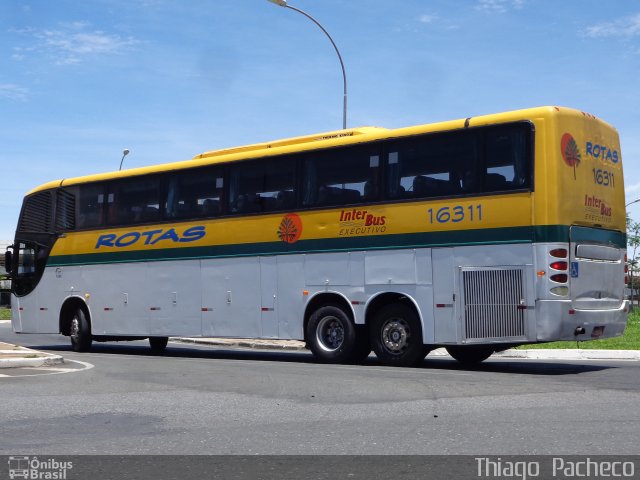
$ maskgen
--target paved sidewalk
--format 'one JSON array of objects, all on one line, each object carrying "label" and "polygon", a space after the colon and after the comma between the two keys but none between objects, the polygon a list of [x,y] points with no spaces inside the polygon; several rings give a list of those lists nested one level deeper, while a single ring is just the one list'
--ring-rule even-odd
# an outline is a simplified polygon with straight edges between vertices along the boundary
[{"label": "paved sidewalk", "polygon": [[10,344],[0,342],[0,368],[33,367],[50,366],[64,363],[63,356],[41,352],[27,348]]}]

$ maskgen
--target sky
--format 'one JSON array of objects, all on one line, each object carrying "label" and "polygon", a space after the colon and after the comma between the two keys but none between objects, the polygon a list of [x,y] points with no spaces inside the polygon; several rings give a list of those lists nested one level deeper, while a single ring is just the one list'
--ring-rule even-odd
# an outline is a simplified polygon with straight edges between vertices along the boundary
[{"label": "sky", "polygon": [[[324,33],[300,13],[260,0],[0,0],[0,241],[13,238],[23,195],[37,185],[53,180],[117,170],[125,148],[129,149],[123,169],[189,159],[204,151],[340,129],[342,125],[343,78],[337,55]],[[633,0],[290,0],[290,4],[314,16],[332,36],[344,60],[348,86],[348,127],[372,125],[393,128],[545,105],[567,106],[589,112],[614,125],[619,130],[628,203],[640,197],[640,2]],[[640,221],[639,203],[630,206],[631,217]]]}]

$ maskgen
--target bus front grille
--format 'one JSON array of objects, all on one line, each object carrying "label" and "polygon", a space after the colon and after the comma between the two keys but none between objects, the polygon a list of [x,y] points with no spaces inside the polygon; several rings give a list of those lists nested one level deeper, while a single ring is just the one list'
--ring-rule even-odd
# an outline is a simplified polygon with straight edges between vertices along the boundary
[{"label": "bus front grille", "polygon": [[526,314],[524,288],[524,271],[519,268],[489,268],[485,267],[479,268],[466,267],[462,271],[464,316],[464,340],[497,339],[508,339],[526,336]]}]

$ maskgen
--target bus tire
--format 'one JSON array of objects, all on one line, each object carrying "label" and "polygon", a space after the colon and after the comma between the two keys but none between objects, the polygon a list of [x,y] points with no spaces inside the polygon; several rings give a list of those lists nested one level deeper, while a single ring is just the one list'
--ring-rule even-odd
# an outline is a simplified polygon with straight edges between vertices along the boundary
[{"label": "bus tire", "polygon": [[353,357],[357,343],[356,332],[354,325],[349,315],[340,307],[336,305],[325,305],[314,311],[309,319],[306,330],[308,345],[315,358],[323,363],[349,363]]},{"label": "bus tire", "polygon": [[414,366],[423,360],[428,352],[423,343],[421,324],[418,316],[414,309],[404,303],[395,303],[384,306],[374,315],[370,328],[370,342],[376,355],[384,364],[392,366]]},{"label": "bus tire", "polygon": [[88,315],[82,307],[75,308],[75,310],[71,319],[70,326],[70,338],[73,351],[80,352],[86,352],[91,348],[92,340],[91,327],[88,319]]},{"label": "bus tire", "polygon": [[167,346],[168,342],[168,337],[149,337],[149,342],[152,353],[158,354],[164,352]]},{"label": "bus tire", "polygon": [[495,352],[495,347],[483,345],[481,346],[450,346],[446,347],[448,354],[460,363],[464,365],[473,365],[481,362],[487,359]]},{"label": "bus tire", "polygon": [[372,350],[367,327],[364,325],[356,325],[356,343],[354,347],[353,352],[350,359],[352,363],[359,364],[363,363],[368,357]]}]

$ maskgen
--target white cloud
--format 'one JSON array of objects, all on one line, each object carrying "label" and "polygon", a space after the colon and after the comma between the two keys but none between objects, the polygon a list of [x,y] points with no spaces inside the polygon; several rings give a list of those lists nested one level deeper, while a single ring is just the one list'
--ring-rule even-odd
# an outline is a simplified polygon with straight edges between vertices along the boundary
[{"label": "white cloud", "polygon": [[418,19],[420,23],[429,24],[436,22],[438,20],[438,16],[437,15],[427,14],[423,14]]},{"label": "white cloud", "polygon": [[511,9],[519,9],[523,7],[525,3],[525,0],[479,0],[475,8],[478,10],[483,11],[489,13],[505,13]]},{"label": "white cloud", "polygon": [[588,27],[584,34],[589,37],[595,38],[612,37],[623,37],[627,38],[640,35],[640,13],[609,22],[605,22]]},{"label": "white cloud", "polygon": [[140,42],[132,37],[124,37],[114,34],[110,34],[100,30],[91,30],[88,23],[79,21],[60,25],[58,29],[52,29],[40,30],[31,28],[13,31],[33,40],[29,45],[14,48],[13,58],[17,60],[23,60],[29,55],[40,53],[47,55],[56,65],[66,65],[79,63],[89,58],[102,55],[121,54]]},{"label": "white cloud", "polygon": [[30,93],[28,89],[14,84],[0,84],[0,99],[6,99],[14,101],[26,101],[28,98]]},{"label": "white cloud", "polygon": [[639,182],[629,185],[625,185],[625,194],[627,198],[627,203],[636,199],[640,196],[640,182]]}]

